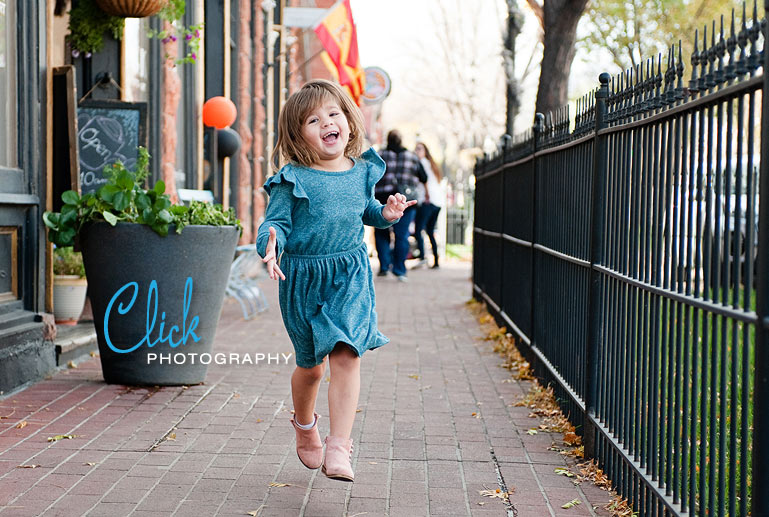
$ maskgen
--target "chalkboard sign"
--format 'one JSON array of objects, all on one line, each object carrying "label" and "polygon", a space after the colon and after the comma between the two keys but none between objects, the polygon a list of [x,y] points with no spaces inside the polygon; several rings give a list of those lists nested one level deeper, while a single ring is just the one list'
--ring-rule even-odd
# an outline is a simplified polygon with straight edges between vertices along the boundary
[{"label": "chalkboard sign", "polygon": [[130,170],[134,170],[138,156],[137,146],[147,146],[147,103],[131,103],[116,101],[102,101],[86,100],[79,103],[77,116],[80,181],[81,193],[95,192],[107,181],[103,175],[103,169],[119,160]]}]

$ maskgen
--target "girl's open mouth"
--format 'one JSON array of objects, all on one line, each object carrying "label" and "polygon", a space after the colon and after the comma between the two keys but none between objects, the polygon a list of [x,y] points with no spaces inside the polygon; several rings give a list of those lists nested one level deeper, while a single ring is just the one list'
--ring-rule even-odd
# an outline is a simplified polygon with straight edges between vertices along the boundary
[{"label": "girl's open mouth", "polygon": [[323,141],[328,144],[332,144],[336,142],[339,137],[339,133],[335,131],[333,131],[322,137]]}]

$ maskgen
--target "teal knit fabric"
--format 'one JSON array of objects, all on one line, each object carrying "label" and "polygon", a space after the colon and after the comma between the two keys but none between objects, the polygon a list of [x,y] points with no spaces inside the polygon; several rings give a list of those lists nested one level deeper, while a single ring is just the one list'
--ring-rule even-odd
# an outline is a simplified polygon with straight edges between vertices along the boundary
[{"label": "teal knit fabric", "polygon": [[354,160],[355,165],[346,171],[330,172],[288,163],[278,173],[267,180],[264,187],[270,197],[264,220],[259,228],[256,241],[257,252],[264,258],[271,225],[276,231],[276,251],[286,280],[279,280],[279,301],[284,324],[295,350],[296,365],[307,368],[320,364],[338,342],[347,343],[359,357],[366,351],[387,344],[390,340],[378,331],[373,278],[364,238],[364,224],[385,229],[398,221],[388,222],[382,215],[383,205],[373,198],[373,187],[385,172],[385,163],[372,148]]}]

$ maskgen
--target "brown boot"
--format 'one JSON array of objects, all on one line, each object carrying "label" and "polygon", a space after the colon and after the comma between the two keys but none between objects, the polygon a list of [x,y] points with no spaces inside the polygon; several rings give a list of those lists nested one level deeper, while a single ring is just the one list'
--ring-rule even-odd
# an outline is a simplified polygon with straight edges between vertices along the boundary
[{"label": "brown boot", "polygon": [[318,428],[318,421],[321,416],[314,412],[315,423],[312,428],[305,430],[298,427],[293,416],[290,420],[296,432],[296,439],[297,455],[304,466],[310,469],[316,469],[320,467],[322,463],[323,453],[323,445],[320,439]]},{"label": "brown boot", "polygon": [[326,449],[323,461],[322,472],[329,478],[345,481],[353,482],[354,474],[351,465],[351,457],[353,449],[353,440],[329,435],[325,437]]}]

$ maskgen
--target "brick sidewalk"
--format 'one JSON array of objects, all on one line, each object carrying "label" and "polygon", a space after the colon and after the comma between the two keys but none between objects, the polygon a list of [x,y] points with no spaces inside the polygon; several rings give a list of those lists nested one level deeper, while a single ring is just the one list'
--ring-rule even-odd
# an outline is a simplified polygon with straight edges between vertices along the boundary
[{"label": "brick sidewalk", "polygon": [[[541,433],[530,437],[525,431],[537,425],[526,408],[511,406],[530,388],[527,382],[513,382],[489,342],[483,341],[479,325],[464,305],[471,295],[470,270],[468,263],[450,263],[438,270],[411,270],[409,284],[397,283],[394,278],[377,278],[377,306],[381,329],[392,342],[363,356],[359,410],[353,431],[355,483],[329,480],[318,471],[304,468],[295,454],[293,429],[290,425],[292,356],[288,364],[211,366],[204,386],[135,389],[103,384],[98,359],[91,359],[0,401],[0,516],[225,516],[297,516],[433,516],[456,515],[489,516],[609,515],[603,508],[610,494],[591,485],[575,486],[569,478],[554,473],[554,468],[568,466],[563,456],[547,449],[560,435]],[[281,321],[275,284],[263,282],[271,309],[250,321],[242,320],[238,304],[227,300],[217,333],[215,351],[232,352],[293,353]],[[321,438],[328,433],[327,381],[322,383],[318,404]],[[480,490],[514,490],[508,508],[501,499],[482,496]],[[576,498],[583,503],[565,511],[561,505]],[[54,435],[76,435],[71,439],[47,442]]]}]

